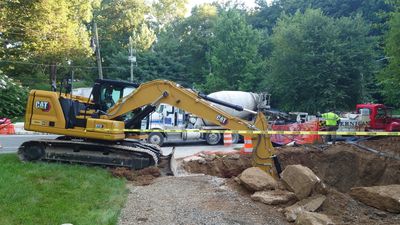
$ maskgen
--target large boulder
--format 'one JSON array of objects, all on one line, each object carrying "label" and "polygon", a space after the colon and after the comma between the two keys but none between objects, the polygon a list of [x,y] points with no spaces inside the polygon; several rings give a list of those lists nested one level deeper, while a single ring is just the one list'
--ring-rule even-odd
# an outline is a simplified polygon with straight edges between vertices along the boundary
[{"label": "large boulder", "polygon": [[286,204],[288,202],[296,199],[295,193],[282,190],[268,190],[266,191],[259,191],[254,193],[251,197],[253,200],[262,202],[262,203],[270,205]]},{"label": "large boulder", "polygon": [[293,191],[298,199],[301,200],[306,198],[310,195],[316,184],[322,181],[316,176],[312,170],[308,168],[301,165],[290,165],[285,168],[281,174],[282,179],[287,186],[289,190]]},{"label": "large boulder", "polygon": [[296,224],[299,225],[332,225],[334,224],[331,219],[327,216],[323,214],[312,212],[308,212],[304,211],[299,214],[296,220]]},{"label": "large boulder", "polygon": [[264,171],[257,167],[252,167],[245,170],[239,175],[240,183],[242,184],[248,189],[252,191],[258,191],[271,189],[275,189],[277,186],[277,181],[270,175]]},{"label": "large boulder", "polygon": [[352,197],[362,202],[367,205],[383,210],[385,210],[389,212],[400,213],[400,185],[388,185],[384,186],[360,187],[356,187],[351,189],[350,194]]},{"label": "large boulder", "polygon": [[317,210],[323,203],[326,199],[327,198],[323,195],[315,195],[305,199],[304,199],[298,202],[291,206],[285,208],[284,211],[286,218],[289,222],[295,221],[300,213],[305,212],[303,211],[309,212],[313,212]]}]

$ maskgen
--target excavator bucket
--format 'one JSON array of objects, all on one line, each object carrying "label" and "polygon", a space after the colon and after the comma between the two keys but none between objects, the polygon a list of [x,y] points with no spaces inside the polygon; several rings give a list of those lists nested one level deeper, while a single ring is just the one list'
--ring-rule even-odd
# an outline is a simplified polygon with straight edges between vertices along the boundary
[{"label": "excavator bucket", "polygon": [[175,156],[174,157],[175,152],[175,148],[174,146],[170,154],[164,156],[163,154],[160,158],[159,166],[160,170],[162,176],[175,176],[177,173],[177,164]]}]

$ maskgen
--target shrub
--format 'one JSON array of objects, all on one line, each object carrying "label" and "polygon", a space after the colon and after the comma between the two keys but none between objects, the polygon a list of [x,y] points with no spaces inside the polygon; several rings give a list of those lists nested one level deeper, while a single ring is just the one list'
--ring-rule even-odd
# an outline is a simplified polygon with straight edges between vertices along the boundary
[{"label": "shrub", "polygon": [[21,86],[21,84],[13,79],[4,74],[1,70],[0,73],[0,117],[7,117],[12,119],[23,116],[24,114],[28,90],[27,88]]}]

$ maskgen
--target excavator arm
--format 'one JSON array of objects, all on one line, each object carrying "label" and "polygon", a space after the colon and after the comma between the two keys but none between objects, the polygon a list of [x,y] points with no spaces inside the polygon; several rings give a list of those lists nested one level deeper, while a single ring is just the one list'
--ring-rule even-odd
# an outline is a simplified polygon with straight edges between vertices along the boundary
[{"label": "excavator arm", "polygon": [[149,105],[154,107],[159,104],[162,103],[177,107],[228,129],[235,130],[249,131],[243,136],[250,136],[254,145],[252,160],[253,166],[256,166],[275,176],[280,173],[280,167],[268,134],[252,134],[251,131],[262,131],[267,130],[268,126],[267,121],[263,113],[258,112],[254,121],[250,122],[231,115],[214,106],[209,102],[198,96],[198,94],[179,85],[173,82],[164,80],[154,80],[141,85],[133,92],[125,97],[120,99],[113,107],[108,110],[106,114],[101,116],[101,119],[112,120],[136,109]]}]

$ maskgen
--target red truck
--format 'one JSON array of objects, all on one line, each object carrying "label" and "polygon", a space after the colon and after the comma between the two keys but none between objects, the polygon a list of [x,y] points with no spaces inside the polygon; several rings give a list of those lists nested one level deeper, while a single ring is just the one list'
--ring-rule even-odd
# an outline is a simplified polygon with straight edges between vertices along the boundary
[{"label": "red truck", "polygon": [[382,104],[377,104],[367,103],[365,104],[357,104],[356,107],[357,113],[360,114],[365,113],[367,110],[369,115],[370,121],[368,126],[367,129],[372,131],[373,130],[396,131],[400,131],[400,118],[393,118],[392,114],[391,109]]}]

